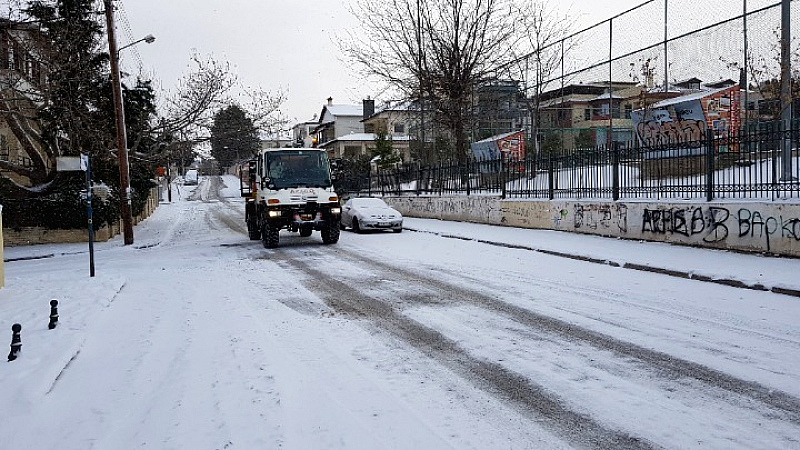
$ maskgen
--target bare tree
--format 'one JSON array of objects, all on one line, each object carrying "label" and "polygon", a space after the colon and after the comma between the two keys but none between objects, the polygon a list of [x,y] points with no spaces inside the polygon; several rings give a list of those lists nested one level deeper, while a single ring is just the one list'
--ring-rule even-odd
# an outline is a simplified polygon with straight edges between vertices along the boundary
[{"label": "bare tree", "polygon": [[504,68],[512,79],[520,75],[524,83],[524,93],[523,100],[529,112],[531,124],[530,137],[535,146],[534,152],[539,153],[540,103],[541,95],[552,87],[553,81],[559,79],[565,71],[565,58],[579,43],[577,38],[569,38],[574,22],[568,12],[561,14],[547,4],[538,0],[524,0],[518,8],[516,13],[524,29],[526,48],[531,50],[528,54],[516,59],[513,64]]},{"label": "bare tree", "polygon": [[220,62],[211,57],[203,57],[195,53],[190,59],[196,67],[180,81],[175,91],[167,96],[160,119],[154,121],[151,132],[161,136],[159,150],[154,156],[160,159],[174,159],[187,160],[187,150],[197,145],[209,142],[215,113],[233,104],[241,106],[251,120],[256,131],[267,133],[276,133],[286,126],[287,120],[281,115],[280,108],[286,98],[285,92],[272,93],[259,88],[243,88],[227,62]]},{"label": "bare tree", "polygon": [[364,27],[363,34],[353,35],[342,44],[344,52],[368,74],[386,83],[410,99],[424,100],[426,109],[431,109],[434,119],[445,127],[454,143],[454,155],[462,162],[468,155],[467,129],[471,122],[470,114],[474,89],[500,67],[509,64],[520,53],[520,46],[524,44],[524,30],[511,14],[515,11],[516,0],[359,0],[353,10]]}]

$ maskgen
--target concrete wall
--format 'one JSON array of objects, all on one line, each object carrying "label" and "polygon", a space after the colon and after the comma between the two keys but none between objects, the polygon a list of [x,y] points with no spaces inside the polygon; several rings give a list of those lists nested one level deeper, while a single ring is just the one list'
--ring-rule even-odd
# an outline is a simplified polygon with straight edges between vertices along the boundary
[{"label": "concrete wall", "polygon": [[529,228],[569,231],[612,237],[672,243],[678,244],[800,257],[800,204],[773,202],[672,202],[552,201],[503,200],[497,197],[395,197],[385,199],[406,216],[436,218]]}]

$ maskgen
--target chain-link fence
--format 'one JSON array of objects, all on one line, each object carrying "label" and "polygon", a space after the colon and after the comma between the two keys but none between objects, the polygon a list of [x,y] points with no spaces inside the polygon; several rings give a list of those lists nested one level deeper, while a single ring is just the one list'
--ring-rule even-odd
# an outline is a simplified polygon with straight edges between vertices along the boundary
[{"label": "chain-link fence", "polygon": [[[708,126],[725,133],[745,129],[758,129],[758,123],[780,119],[780,101],[782,2],[775,0],[649,0],[609,19],[547,44],[499,70],[495,76],[500,79],[519,82],[521,95],[529,107],[519,109],[520,122],[529,133],[530,151],[562,152],[574,149],[628,142],[638,138],[633,112],[674,97],[736,85],[743,87],[734,104],[725,104],[727,108],[738,107],[739,111]],[[786,24],[794,30],[800,29],[800,9],[797,1],[791,1]],[[792,38],[790,58],[793,67],[798,67],[798,40]],[[791,91],[793,98],[800,97],[796,88]],[[792,73],[793,78],[800,78],[796,69]]]}]

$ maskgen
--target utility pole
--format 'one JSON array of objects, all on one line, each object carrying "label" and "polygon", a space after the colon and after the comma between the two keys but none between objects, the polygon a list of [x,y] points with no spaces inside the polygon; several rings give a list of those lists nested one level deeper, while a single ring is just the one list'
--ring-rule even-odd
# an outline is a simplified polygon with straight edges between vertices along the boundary
[{"label": "utility pole", "polygon": [[117,144],[120,178],[120,188],[121,192],[120,205],[121,216],[123,224],[124,244],[129,245],[134,243],[132,214],[131,207],[131,193],[129,171],[129,163],[124,115],[124,111],[119,66],[119,55],[117,47],[112,0],[104,0],[108,39],[112,82],[112,89],[115,113],[117,140]]},{"label": "utility pole", "polygon": [[792,140],[790,135],[793,131],[792,126],[791,60],[791,30],[790,26],[791,18],[791,0],[782,0],[781,33],[781,87],[780,96],[781,118],[783,132],[782,141],[782,173],[779,181],[790,181],[794,180],[792,173],[792,165],[791,161],[792,147],[791,149]]}]

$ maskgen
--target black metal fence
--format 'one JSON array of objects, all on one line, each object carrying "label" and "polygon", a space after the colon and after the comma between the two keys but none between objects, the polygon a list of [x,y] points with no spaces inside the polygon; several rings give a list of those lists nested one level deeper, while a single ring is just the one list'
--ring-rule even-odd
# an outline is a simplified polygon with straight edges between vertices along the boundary
[{"label": "black metal fence", "polygon": [[407,164],[389,169],[357,174],[340,181],[349,195],[496,195],[505,198],[557,199],[656,199],[685,200],[753,199],[764,200],[800,199],[800,129],[784,131],[761,131],[716,137],[710,132],[702,140],[665,142],[654,146],[634,144],[573,150],[563,154],[543,154],[521,161],[501,159],[487,161],[447,162],[426,166],[416,163]]}]

